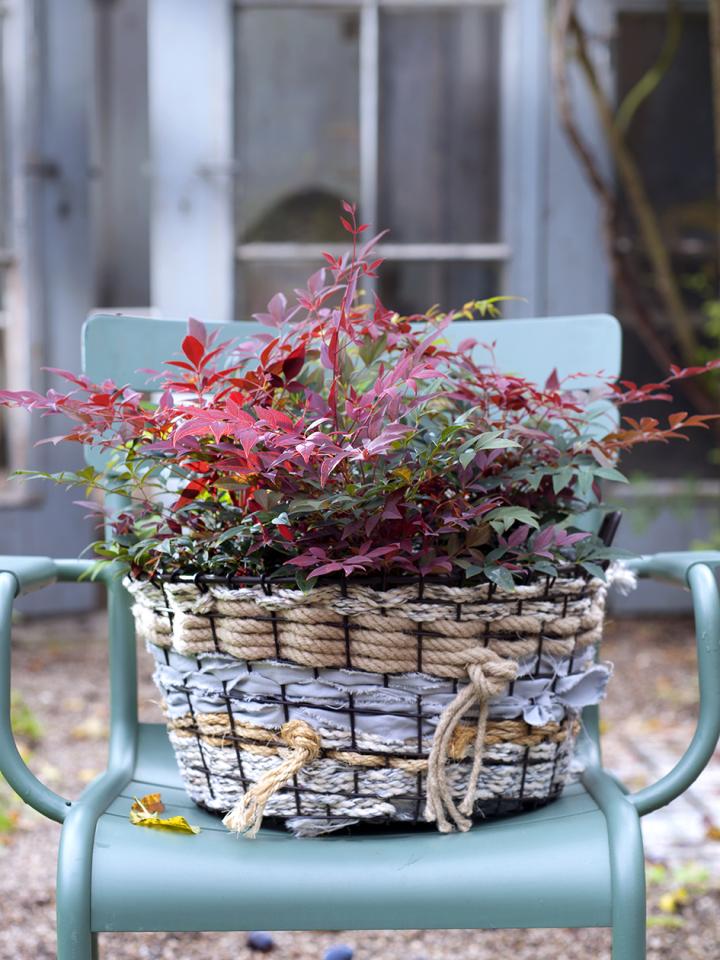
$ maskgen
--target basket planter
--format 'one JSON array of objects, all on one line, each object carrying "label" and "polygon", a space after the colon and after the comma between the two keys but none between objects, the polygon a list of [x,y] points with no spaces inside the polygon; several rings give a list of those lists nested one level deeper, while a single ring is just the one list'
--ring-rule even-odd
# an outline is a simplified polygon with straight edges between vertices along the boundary
[{"label": "basket planter", "polygon": [[253,836],[264,816],[283,819],[297,835],[314,835],[359,822],[436,822],[439,830],[467,829],[476,817],[503,815],[542,805],[556,797],[573,774],[573,749],[581,708],[602,698],[610,669],[593,658],[602,631],[607,581],[574,577],[538,580],[509,592],[488,584],[473,586],[404,579],[384,588],[352,579],[319,586],[309,592],[261,581],[227,585],[198,577],[188,581],[129,581],[137,628],[156,660],[155,680],[163,696],[170,737],[187,790],[196,803],[224,815],[228,827]]}]

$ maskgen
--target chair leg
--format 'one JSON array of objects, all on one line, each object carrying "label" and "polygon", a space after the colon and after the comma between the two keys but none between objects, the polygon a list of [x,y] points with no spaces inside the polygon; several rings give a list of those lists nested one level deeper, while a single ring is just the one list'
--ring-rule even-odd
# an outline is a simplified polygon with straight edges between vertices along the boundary
[{"label": "chair leg", "polygon": [[646,960],[646,900],[644,854],[640,820],[636,809],[612,778],[598,766],[594,764],[587,767],[582,776],[583,783],[604,814],[608,831],[611,884],[612,960]]},{"label": "chair leg", "polygon": [[616,817],[617,829],[611,849],[611,861],[613,865],[612,915],[613,919],[612,950],[612,960],[646,960],[646,898],[643,844],[639,817],[629,803],[624,803],[621,815]]},{"label": "chair leg", "polygon": [[646,920],[644,914],[641,918],[641,923],[635,924],[624,929],[619,925],[613,927],[612,944],[612,960],[646,960],[646,941],[645,932]]},{"label": "chair leg", "polygon": [[90,885],[92,854],[92,843],[96,821],[79,806],[72,808],[63,825],[61,835],[58,859],[56,898],[57,938],[57,960],[97,960],[97,941],[91,930],[90,907]]},{"label": "chair leg", "polygon": [[98,960],[99,956],[97,941],[97,935],[85,930],[80,930],[73,927],[71,922],[64,922],[58,914],[57,935],[57,960]]}]

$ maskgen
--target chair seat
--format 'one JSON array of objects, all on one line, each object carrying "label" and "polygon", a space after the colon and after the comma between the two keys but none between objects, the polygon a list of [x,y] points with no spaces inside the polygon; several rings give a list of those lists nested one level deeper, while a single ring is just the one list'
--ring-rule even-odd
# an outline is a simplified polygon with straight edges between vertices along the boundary
[{"label": "chair seat", "polygon": [[[96,931],[299,929],[460,928],[610,926],[610,875],[607,828],[602,812],[580,784],[571,785],[558,800],[540,810],[479,825],[466,834],[441,835],[434,832],[397,832],[358,836],[339,835],[300,840],[278,830],[262,830],[254,841],[231,837],[218,818],[196,807],[185,794],[163,726],[141,725],[136,776],[100,818],[95,837],[92,874],[92,929]],[[136,827],[127,819],[132,798],[161,790],[168,815],[181,814],[203,831],[197,836]]]}]

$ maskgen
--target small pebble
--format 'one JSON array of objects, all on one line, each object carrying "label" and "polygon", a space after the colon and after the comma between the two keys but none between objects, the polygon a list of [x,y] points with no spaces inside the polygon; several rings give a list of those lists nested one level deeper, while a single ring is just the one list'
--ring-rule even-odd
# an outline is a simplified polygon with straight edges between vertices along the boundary
[{"label": "small pebble", "polygon": [[273,938],[268,932],[260,931],[253,931],[248,933],[246,940],[246,944],[250,949],[261,952],[270,952],[275,946]]},{"label": "small pebble", "polygon": [[329,948],[324,955],[324,960],[352,960],[353,956],[353,949],[347,945],[336,945]]}]

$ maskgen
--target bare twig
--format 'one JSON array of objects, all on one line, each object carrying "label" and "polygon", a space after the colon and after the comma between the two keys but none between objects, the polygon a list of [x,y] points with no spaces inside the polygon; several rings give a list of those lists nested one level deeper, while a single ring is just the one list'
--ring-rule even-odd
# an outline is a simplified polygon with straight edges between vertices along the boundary
[{"label": "bare twig", "polygon": [[633,86],[624,97],[617,110],[615,118],[616,125],[621,134],[625,135],[638,109],[658,86],[671,66],[679,47],[683,28],[683,17],[678,0],[668,0],[668,13],[666,33],[662,50],[656,61]]},{"label": "bare twig", "polygon": [[[618,230],[619,213],[615,189],[604,177],[593,153],[582,135],[574,114],[567,73],[569,39],[576,29],[574,24],[576,0],[557,0],[552,35],[552,65],[560,122],[600,202],[604,242],[616,287],[629,310],[631,321],[647,350],[661,369],[667,369],[675,360],[664,343],[653,317],[642,297],[636,275],[628,254],[619,250],[616,241]],[[715,405],[698,383],[686,380],[682,385],[688,397],[699,412],[714,412]]]},{"label": "bare twig", "polygon": [[626,258],[618,251],[616,241],[618,214],[615,192],[602,175],[594,155],[582,135],[574,115],[567,74],[567,51],[570,19],[574,12],[575,0],[558,0],[553,26],[552,49],[552,68],[561,125],[582,164],[586,174],[600,202],[604,243],[610,262],[615,282],[621,293],[624,301],[631,307],[634,326],[646,344],[650,353],[661,368],[667,369],[674,360],[658,335],[648,311],[637,292],[637,287],[627,266]]},{"label": "bare twig", "polygon": [[664,303],[676,340],[686,364],[697,362],[699,344],[691,321],[685,308],[669,255],[656,214],[650,201],[638,166],[629,150],[621,133],[617,127],[611,105],[598,79],[594,64],[589,53],[583,29],[574,10],[570,17],[569,28],[576,42],[576,55],[577,61],[588,83],[605,136],[610,147],[617,170],[628,198],[639,229],[645,251],[652,267],[658,291]]}]

